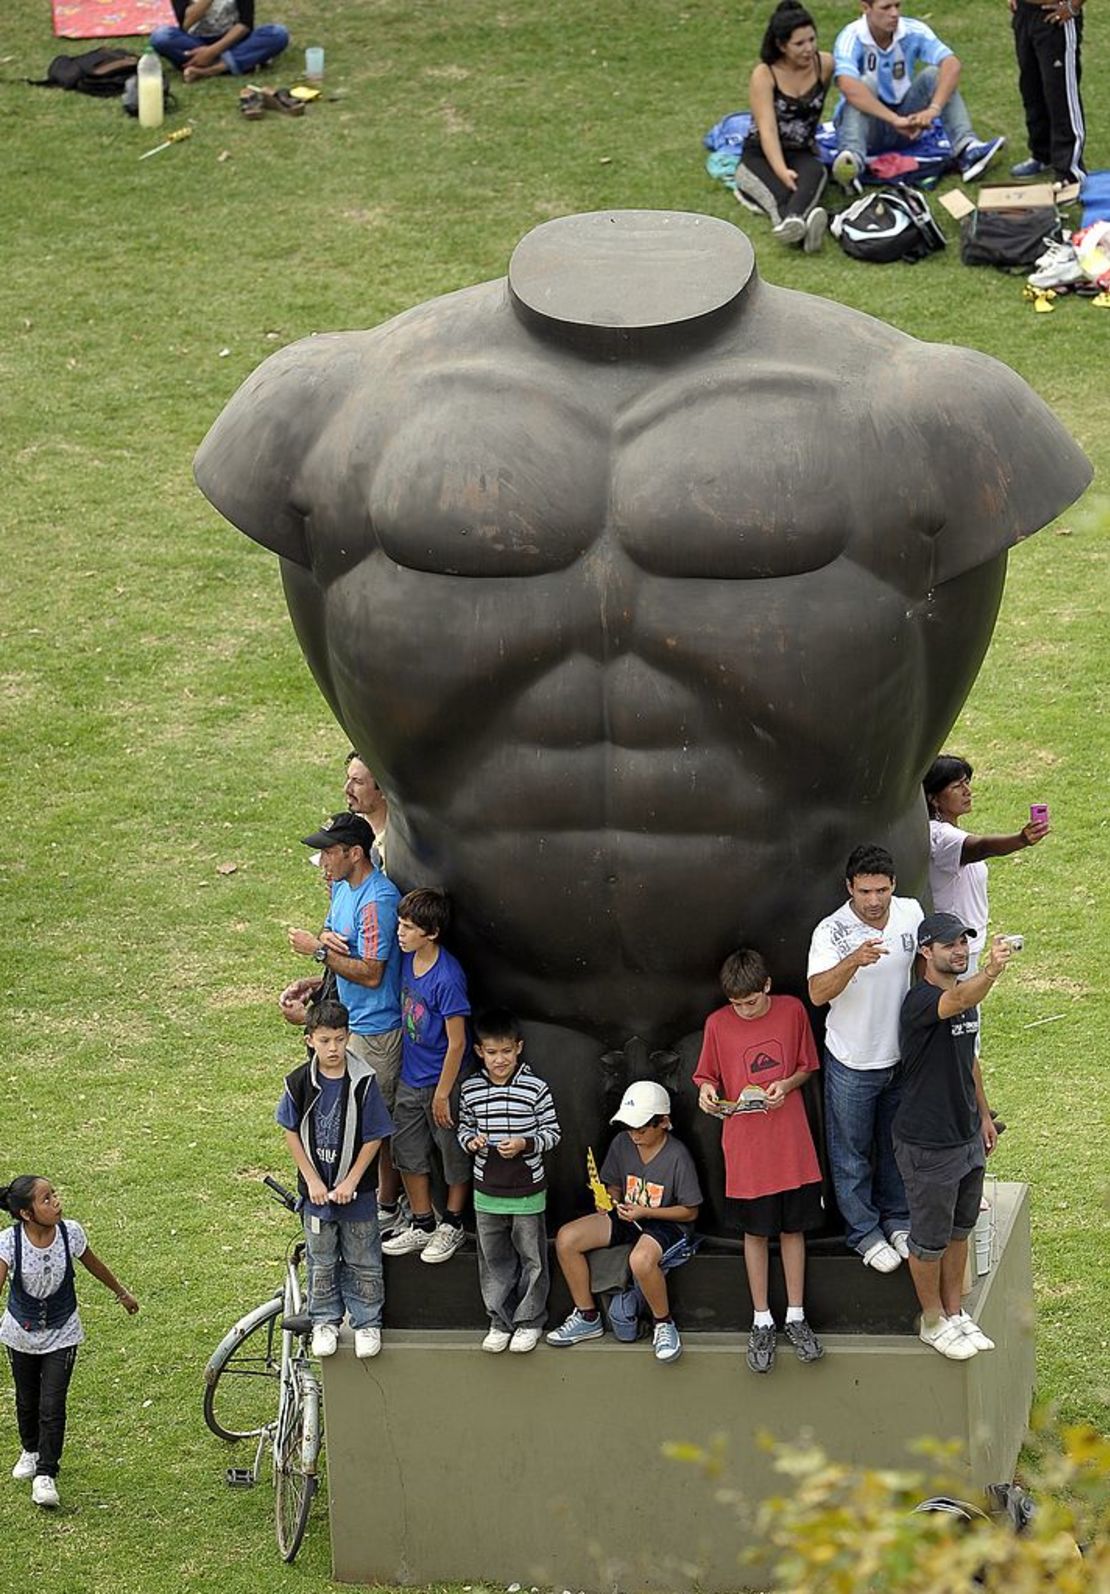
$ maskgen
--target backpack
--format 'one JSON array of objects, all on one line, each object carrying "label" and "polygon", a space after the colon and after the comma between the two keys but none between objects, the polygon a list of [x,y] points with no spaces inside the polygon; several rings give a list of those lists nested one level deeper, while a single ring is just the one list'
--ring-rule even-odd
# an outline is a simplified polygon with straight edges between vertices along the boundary
[{"label": "backpack", "polygon": [[[647,1322],[650,1312],[639,1285],[634,1282],[625,1288],[612,1292],[605,1298],[606,1310],[611,1332],[618,1341],[629,1343],[634,1341],[647,1331]],[[664,1251],[660,1264],[661,1271],[667,1273],[690,1259],[701,1245],[701,1236],[683,1236]]]},{"label": "backpack", "polygon": [[108,48],[99,48],[76,56],[58,55],[49,64],[46,77],[41,80],[26,80],[34,86],[55,87],[104,98],[122,95],[128,78],[137,72],[139,57],[131,51]]},{"label": "backpack", "polygon": [[965,265],[991,265],[1001,270],[1029,271],[1043,253],[1049,238],[1060,238],[1059,218],[1054,205],[1012,210],[976,210],[961,222],[960,258]]},{"label": "backpack", "polygon": [[830,227],[845,253],[857,259],[878,263],[887,263],[900,260],[912,263],[946,247],[946,241],[923,195],[911,188],[892,189],[885,188],[861,198],[831,220]]}]

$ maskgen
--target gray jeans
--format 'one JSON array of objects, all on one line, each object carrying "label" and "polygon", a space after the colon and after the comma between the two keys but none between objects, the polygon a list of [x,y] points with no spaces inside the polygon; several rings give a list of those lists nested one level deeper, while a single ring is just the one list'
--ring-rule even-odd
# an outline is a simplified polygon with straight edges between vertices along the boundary
[{"label": "gray jeans", "polygon": [[[913,141],[884,121],[856,110],[845,102],[841,107],[836,120],[838,150],[852,150],[862,158],[894,150],[913,153]],[[971,119],[961,95],[958,91],[950,96],[941,113],[941,119],[954,151],[957,155],[974,137]],[[932,102],[937,79],[937,68],[926,66],[918,73],[897,110],[903,116],[922,110]]]},{"label": "gray jeans", "polygon": [[545,1213],[495,1213],[475,1211],[480,1289],[492,1326],[510,1331],[519,1327],[541,1328],[546,1321],[549,1277]]}]

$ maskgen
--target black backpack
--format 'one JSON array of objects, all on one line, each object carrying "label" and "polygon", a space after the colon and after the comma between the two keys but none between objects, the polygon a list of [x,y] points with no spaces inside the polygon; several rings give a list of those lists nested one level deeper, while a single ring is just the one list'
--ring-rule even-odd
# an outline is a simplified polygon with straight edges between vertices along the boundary
[{"label": "black backpack", "polygon": [[864,196],[833,218],[830,226],[842,249],[853,258],[876,263],[888,263],[901,260],[912,263],[946,247],[946,241],[923,195],[911,188],[879,190]]},{"label": "black backpack", "polygon": [[76,56],[58,55],[49,64],[46,77],[41,80],[27,80],[35,86],[55,87],[104,98],[122,95],[128,78],[137,72],[139,58],[134,52],[118,49],[100,48]]},{"label": "black backpack", "polygon": [[1011,210],[976,210],[961,223],[960,257],[964,264],[993,266],[1002,270],[1027,272],[1041,256],[1049,240],[1061,238],[1059,215],[1054,205]]}]

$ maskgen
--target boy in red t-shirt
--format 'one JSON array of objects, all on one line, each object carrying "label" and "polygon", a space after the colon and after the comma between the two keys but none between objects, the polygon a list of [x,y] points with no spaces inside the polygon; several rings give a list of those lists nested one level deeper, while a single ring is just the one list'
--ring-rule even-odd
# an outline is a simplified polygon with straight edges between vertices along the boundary
[{"label": "boy in red t-shirt", "polygon": [[748,1367],[758,1373],[774,1368],[777,1333],[768,1298],[769,1239],[778,1234],[788,1299],[785,1332],[801,1362],[814,1362],[824,1353],[804,1315],[805,1231],[819,1227],[823,1216],[819,1165],[799,1088],[820,1065],[805,1008],[795,997],[770,995],[771,982],[762,956],[752,949],[741,949],[727,957],[719,977],[728,1005],[712,1013],[705,1024],[701,1054],[693,1080],[699,1087],[699,1106],[706,1114],[723,1119],[723,1150],[726,1173],[726,1196],[737,1202],[754,1317],[747,1352]]}]

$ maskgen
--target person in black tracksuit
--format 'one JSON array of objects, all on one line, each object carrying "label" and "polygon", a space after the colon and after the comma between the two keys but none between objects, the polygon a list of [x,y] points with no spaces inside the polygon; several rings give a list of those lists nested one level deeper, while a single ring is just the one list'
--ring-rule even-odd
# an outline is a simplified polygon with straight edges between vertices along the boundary
[{"label": "person in black tracksuit", "polygon": [[1051,170],[1059,182],[1081,181],[1085,174],[1083,163],[1085,124],[1080,89],[1083,0],[1010,0],[1019,73],[1019,85],[1025,112],[1030,158],[1011,169],[1014,176],[1033,176]]}]

